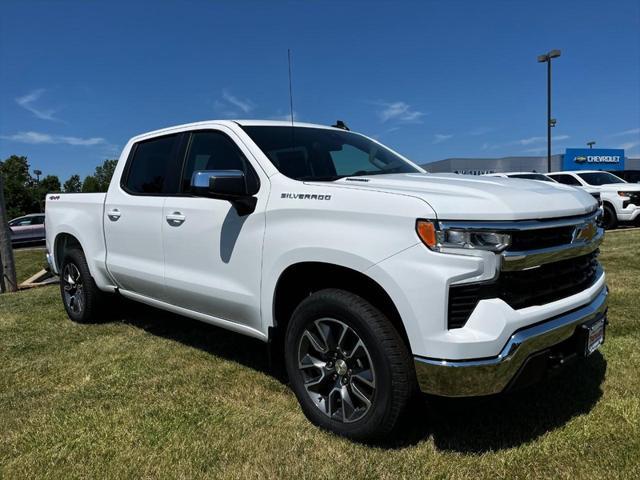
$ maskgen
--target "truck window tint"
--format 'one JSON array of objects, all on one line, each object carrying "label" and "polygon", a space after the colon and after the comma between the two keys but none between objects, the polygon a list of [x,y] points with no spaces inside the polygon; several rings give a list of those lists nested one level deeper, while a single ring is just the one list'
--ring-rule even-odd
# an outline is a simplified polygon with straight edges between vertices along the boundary
[{"label": "truck window tint", "polygon": [[129,166],[126,183],[126,189],[133,193],[144,194],[175,193],[175,187],[171,185],[170,179],[175,177],[175,173],[178,169],[177,150],[180,134],[175,134],[161,137],[141,142],[136,145],[133,157]]},{"label": "truck window tint", "polygon": [[556,175],[552,175],[551,177],[558,182],[563,184],[575,186],[581,186],[581,183],[575,178],[571,175],[565,174],[558,174]]},{"label": "truck window tint", "polygon": [[245,173],[248,185],[250,191],[258,191],[258,181],[257,176],[247,160],[234,141],[222,132],[214,131],[193,132],[188,152],[182,179],[182,191],[187,193],[190,189],[191,177],[195,171],[210,170],[238,170]]}]

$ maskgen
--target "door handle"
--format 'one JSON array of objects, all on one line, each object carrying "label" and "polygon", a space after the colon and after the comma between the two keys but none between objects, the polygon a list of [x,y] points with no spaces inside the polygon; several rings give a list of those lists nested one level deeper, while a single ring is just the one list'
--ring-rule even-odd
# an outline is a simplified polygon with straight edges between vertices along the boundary
[{"label": "door handle", "polygon": [[118,208],[110,210],[107,213],[108,218],[112,221],[116,221],[120,218],[121,214]]},{"label": "door handle", "polygon": [[179,226],[181,225],[185,222],[186,218],[181,212],[177,211],[176,211],[171,214],[166,215],[166,219],[170,226]]}]

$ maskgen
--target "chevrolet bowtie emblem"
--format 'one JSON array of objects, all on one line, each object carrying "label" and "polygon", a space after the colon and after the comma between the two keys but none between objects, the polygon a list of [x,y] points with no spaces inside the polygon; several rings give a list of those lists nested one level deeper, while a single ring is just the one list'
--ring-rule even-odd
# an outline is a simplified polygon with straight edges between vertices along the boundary
[{"label": "chevrolet bowtie emblem", "polygon": [[575,228],[573,236],[572,243],[581,242],[589,242],[597,233],[597,228],[594,222],[590,222],[579,226]]}]

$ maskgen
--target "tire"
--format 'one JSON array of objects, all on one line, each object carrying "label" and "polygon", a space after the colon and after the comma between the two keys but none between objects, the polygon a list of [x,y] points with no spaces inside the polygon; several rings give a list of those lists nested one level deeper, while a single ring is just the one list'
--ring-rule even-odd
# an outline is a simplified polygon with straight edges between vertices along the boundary
[{"label": "tire", "polygon": [[616,213],[614,209],[611,205],[605,204],[603,207],[604,212],[603,219],[603,227],[608,230],[617,228],[618,224],[618,221]]},{"label": "tire", "polygon": [[94,323],[101,320],[101,308],[104,304],[104,298],[106,294],[99,290],[89,270],[83,251],[77,248],[67,250],[63,260],[60,272],[60,291],[64,307],[70,320],[77,323]]},{"label": "tire", "polygon": [[294,312],[288,325],[285,338],[285,364],[291,386],[307,418],[319,427],[358,441],[373,442],[386,438],[394,431],[416,388],[415,372],[408,349],[396,329],[383,313],[359,296],[340,289],[326,289],[314,293],[301,302]]}]

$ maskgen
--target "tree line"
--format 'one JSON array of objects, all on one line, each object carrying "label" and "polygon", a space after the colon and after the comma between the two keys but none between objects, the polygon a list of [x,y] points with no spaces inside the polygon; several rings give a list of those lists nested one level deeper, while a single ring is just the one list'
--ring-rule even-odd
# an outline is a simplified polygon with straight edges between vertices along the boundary
[{"label": "tree line", "polygon": [[115,168],[117,159],[106,159],[102,164],[97,166],[93,174],[86,176],[83,181],[78,174],[71,175],[62,185],[57,175],[47,175],[39,179],[31,175],[29,162],[25,156],[13,155],[0,162],[0,173],[4,180],[4,194],[6,201],[7,213],[9,220],[26,214],[44,212],[45,194],[53,192],[76,193],[81,192],[85,193],[106,192]]}]

